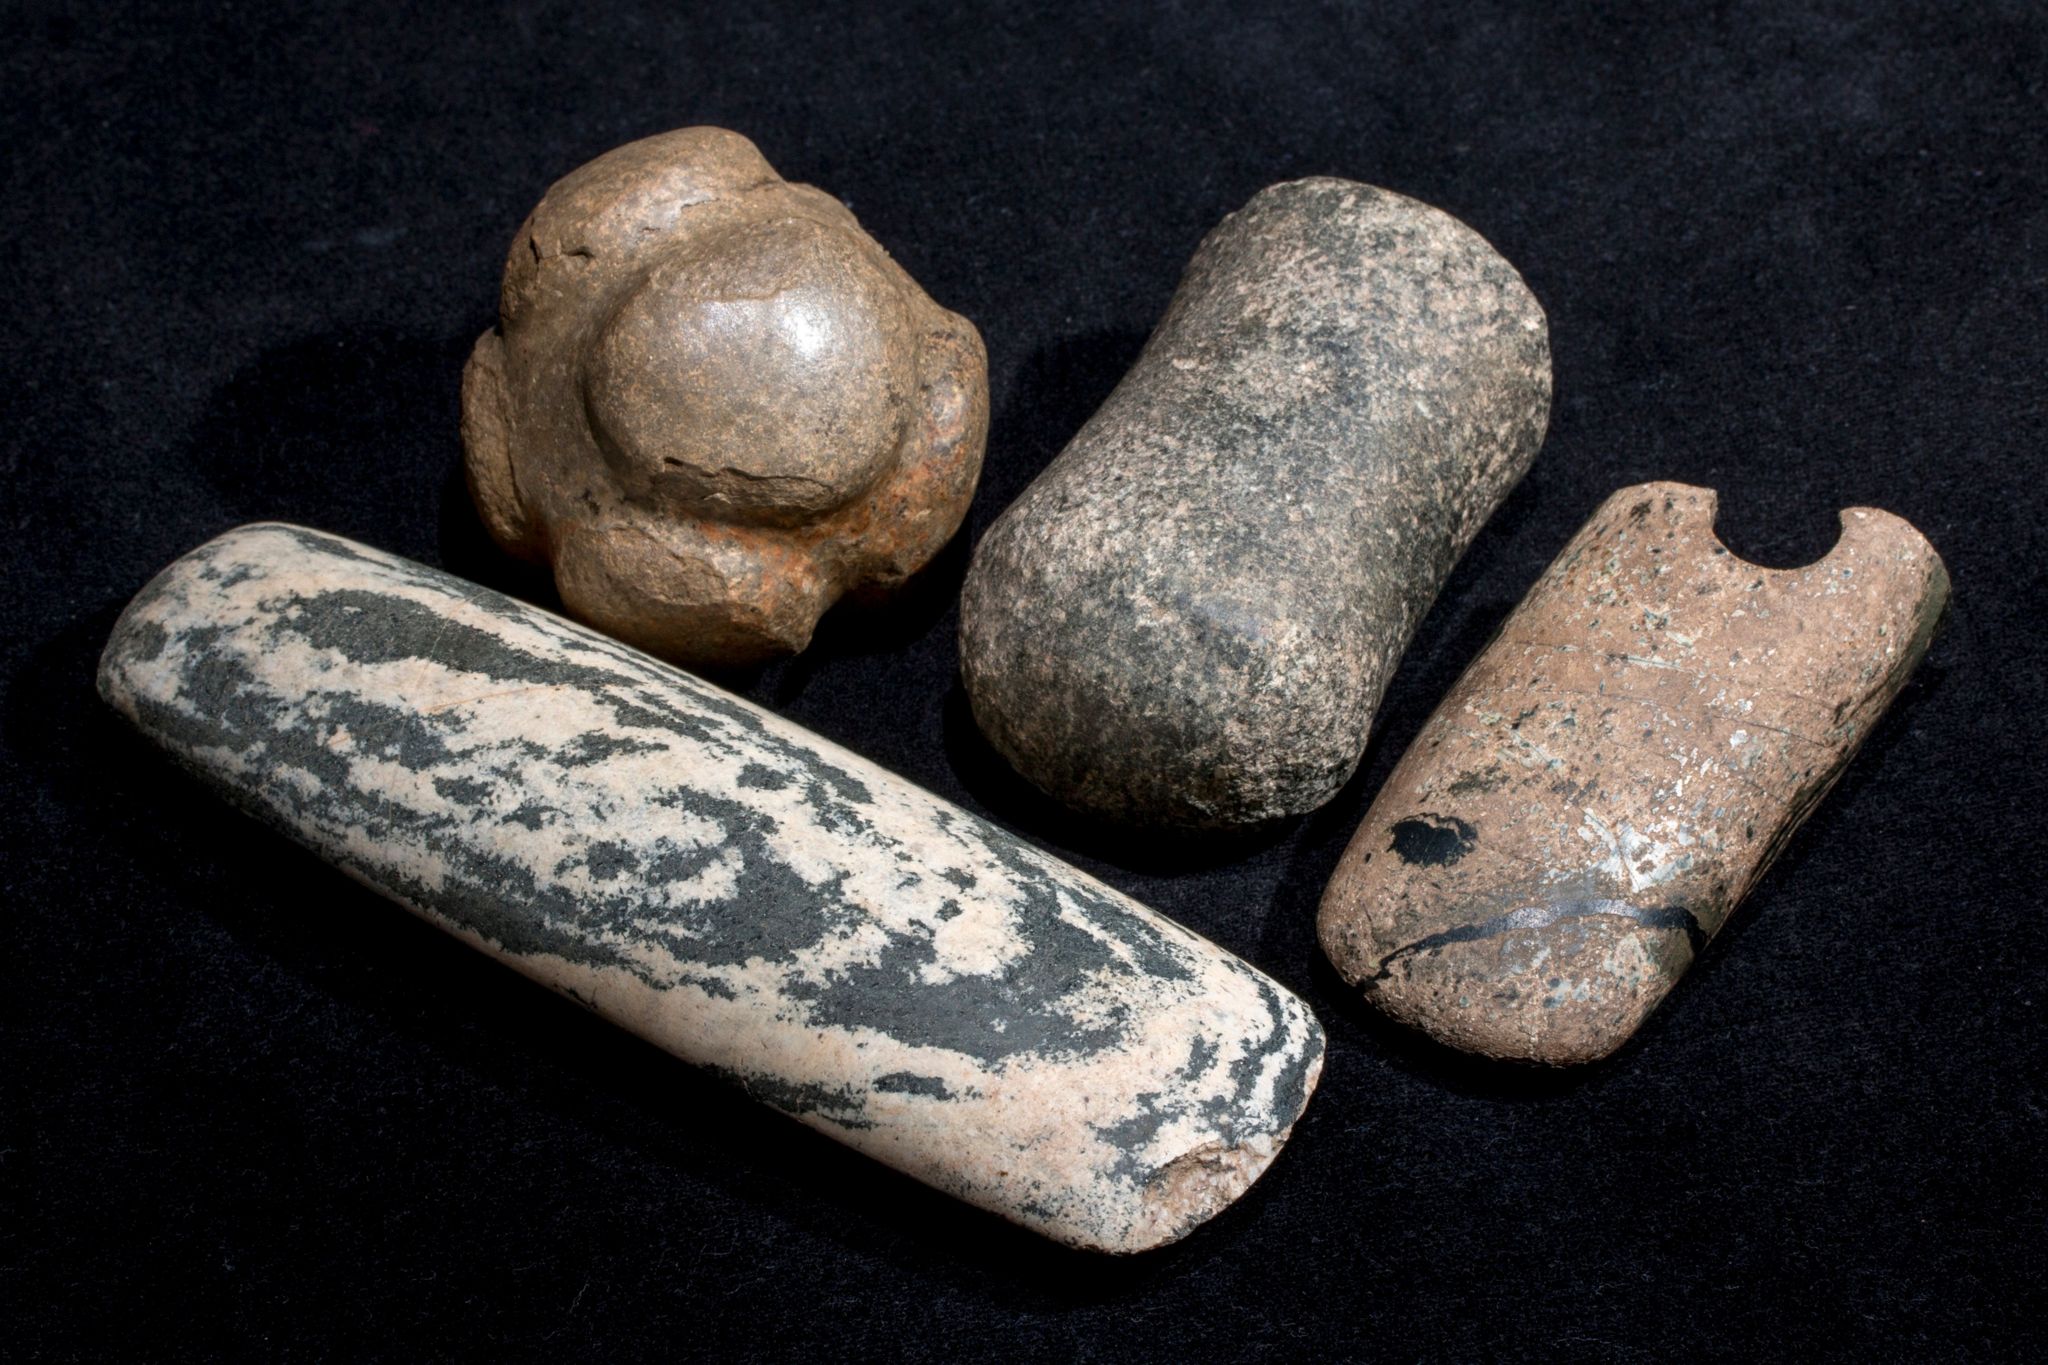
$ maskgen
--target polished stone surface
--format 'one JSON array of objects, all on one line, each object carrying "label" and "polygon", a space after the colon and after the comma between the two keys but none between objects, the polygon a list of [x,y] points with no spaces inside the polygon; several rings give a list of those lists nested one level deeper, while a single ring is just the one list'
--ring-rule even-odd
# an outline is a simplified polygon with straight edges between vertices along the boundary
[{"label": "polished stone surface", "polygon": [[173,563],[127,607],[102,657],[100,691],[145,733],[244,808],[461,939],[666,1049],[732,1079],[756,1098],[924,1182],[1073,1246],[1128,1253],[1172,1241],[1229,1204],[1268,1167],[1307,1101],[1322,1064],[1322,1029],[1299,999],[1234,956],[1021,841],[773,714],[584,628],[437,571],[305,528],[264,523],[230,532]]}]

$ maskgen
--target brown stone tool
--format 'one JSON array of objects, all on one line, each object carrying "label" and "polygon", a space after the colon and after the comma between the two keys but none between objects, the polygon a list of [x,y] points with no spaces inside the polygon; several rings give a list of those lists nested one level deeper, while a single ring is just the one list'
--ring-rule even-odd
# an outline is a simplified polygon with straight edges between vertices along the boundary
[{"label": "brown stone tool", "polygon": [[1925,651],[1948,597],[1948,574],[1930,543],[1906,521],[1877,509],[1847,509],[1833,551],[1804,569],[1768,570],[1734,557],[1714,536],[1715,493],[1674,483],[1651,483],[1616,492],[1565,549],[1435,711],[1380,793],[1326,888],[1318,919],[1322,945],[1339,972],[1385,1012],[1448,1045],[1493,1057],[1564,1065],[1601,1058],[1624,1042],[1677,981],[1836,779]]},{"label": "brown stone tool", "polygon": [[608,152],[553,185],[519,230],[504,269],[500,325],[478,340],[464,376],[462,425],[469,485],[486,527],[508,552],[551,564],[564,605],[588,623],[655,654],[694,665],[749,665],[803,648],[820,614],[845,592],[893,588],[926,563],[956,532],[977,483],[987,425],[986,358],[974,326],[931,300],[830,194],[782,179],[745,137],[703,126],[644,139]]}]

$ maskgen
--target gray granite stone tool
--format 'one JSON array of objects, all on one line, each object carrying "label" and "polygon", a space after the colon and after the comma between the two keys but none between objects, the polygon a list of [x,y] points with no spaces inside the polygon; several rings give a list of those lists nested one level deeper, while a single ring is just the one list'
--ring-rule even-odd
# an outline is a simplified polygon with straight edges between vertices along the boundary
[{"label": "gray granite stone tool", "polygon": [[1534,457],[1548,422],[1550,364],[1545,315],[1514,269],[1476,233],[1445,213],[1384,190],[1338,179],[1312,179],[1269,187],[1207,236],[1138,362],[1094,417],[980,541],[963,590],[962,672],[978,725],[1027,779],[1072,807],[1127,823],[1201,828],[1245,825],[1314,809],[1355,771],[1379,700],[1415,628],[1458,558]]},{"label": "gray granite stone tool", "polygon": [[144,732],[238,804],[442,928],[671,1052],[732,1078],[758,1099],[928,1184],[1071,1245],[1126,1253],[1172,1241],[1231,1202],[1269,1165],[1302,1109],[1322,1065],[1322,1030],[1299,999],[1222,949],[997,829],[783,719],[585,628],[417,564],[300,527],[258,524],[230,532],[170,565],[124,612],[101,659],[101,693]]}]

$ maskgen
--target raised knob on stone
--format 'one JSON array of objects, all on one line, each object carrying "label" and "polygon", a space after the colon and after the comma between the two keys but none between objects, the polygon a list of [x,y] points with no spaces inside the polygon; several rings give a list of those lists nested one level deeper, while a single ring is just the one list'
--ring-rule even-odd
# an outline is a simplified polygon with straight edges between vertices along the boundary
[{"label": "raised knob on stone", "polygon": [[1388,191],[1337,179],[1311,179],[1267,188],[1207,236],[1138,362],[1081,432],[981,539],[963,588],[962,673],[978,725],[1025,778],[1073,807],[1121,822],[1201,828],[1244,825],[1310,810],[1332,796],[1357,768],[1379,700],[1414,630],[1457,559],[1534,457],[1547,424],[1551,371],[1544,313],[1512,267],[1477,234],[1447,214]]},{"label": "raised knob on stone", "polygon": [[469,485],[486,526],[507,551],[551,564],[565,606],[588,623],[669,659],[701,666],[749,665],[803,648],[822,612],[847,591],[888,591],[925,564],[958,530],[978,478],[987,421],[986,357],[974,326],[935,304],[830,195],[782,180],[747,139],[717,128],[691,128],[632,143],[601,156],[553,185],[521,229],[505,264],[500,325],[479,339],[464,375],[463,432]]},{"label": "raised knob on stone", "polygon": [[815,222],[792,219],[716,234],[662,260],[601,328],[585,368],[584,393],[595,434],[621,485],[672,508],[735,522],[793,526],[821,517],[865,491],[894,463],[912,405],[896,377],[914,368],[918,337],[889,262],[870,246]]}]

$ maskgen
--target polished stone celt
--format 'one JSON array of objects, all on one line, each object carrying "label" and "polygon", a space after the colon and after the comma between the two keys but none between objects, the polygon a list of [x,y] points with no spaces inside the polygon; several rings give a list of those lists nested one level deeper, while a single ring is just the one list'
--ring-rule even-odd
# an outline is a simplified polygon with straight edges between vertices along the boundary
[{"label": "polished stone celt", "polygon": [[1382,694],[1412,634],[1455,562],[1534,457],[1548,423],[1550,364],[1545,315],[1514,269],[1475,232],[1447,214],[1380,188],[1328,178],[1271,186],[1208,234],[1139,360],[1105,404],[980,541],[963,590],[962,672],[976,720],[995,748],[1035,785],[1077,809],[1128,824],[1193,828],[1242,826],[1309,810],[1330,798],[1355,771]]},{"label": "polished stone celt", "polygon": [[141,730],[236,803],[464,941],[819,1130],[937,1188],[1074,1246],[1126,1253],[1170,1242],[1232,1202],[1269,1165],[1304,1106],[1322,1065],[1322,1031],[1300,1000],[1226,951],[1003,832],[783,719],[583,627],[434,570],[313,530],[267,523],[234,530],[174,562],[127,607],[104,651],[99,688]]},{"label": "polished stone celt", "polygon": [[1715,494],[1676,483],[1651,483],[1616,492],[1581,530],[1440,704],[1380,792],[1330,881],[1320,908],[1320,939],[1337,970],[1383,1010],[1448,1045],[1501,1059],[1557,1064],[1596,1060],[1622,1045],[1685,972],[1834,782],[1922,657],[1948,598],[1948,576],[1930,543],[1899,517],[1864,507],[1842,512],[1842,535],[1830,554],[1803,569],[1767,570],[1730,554],[1714,535]]}]

